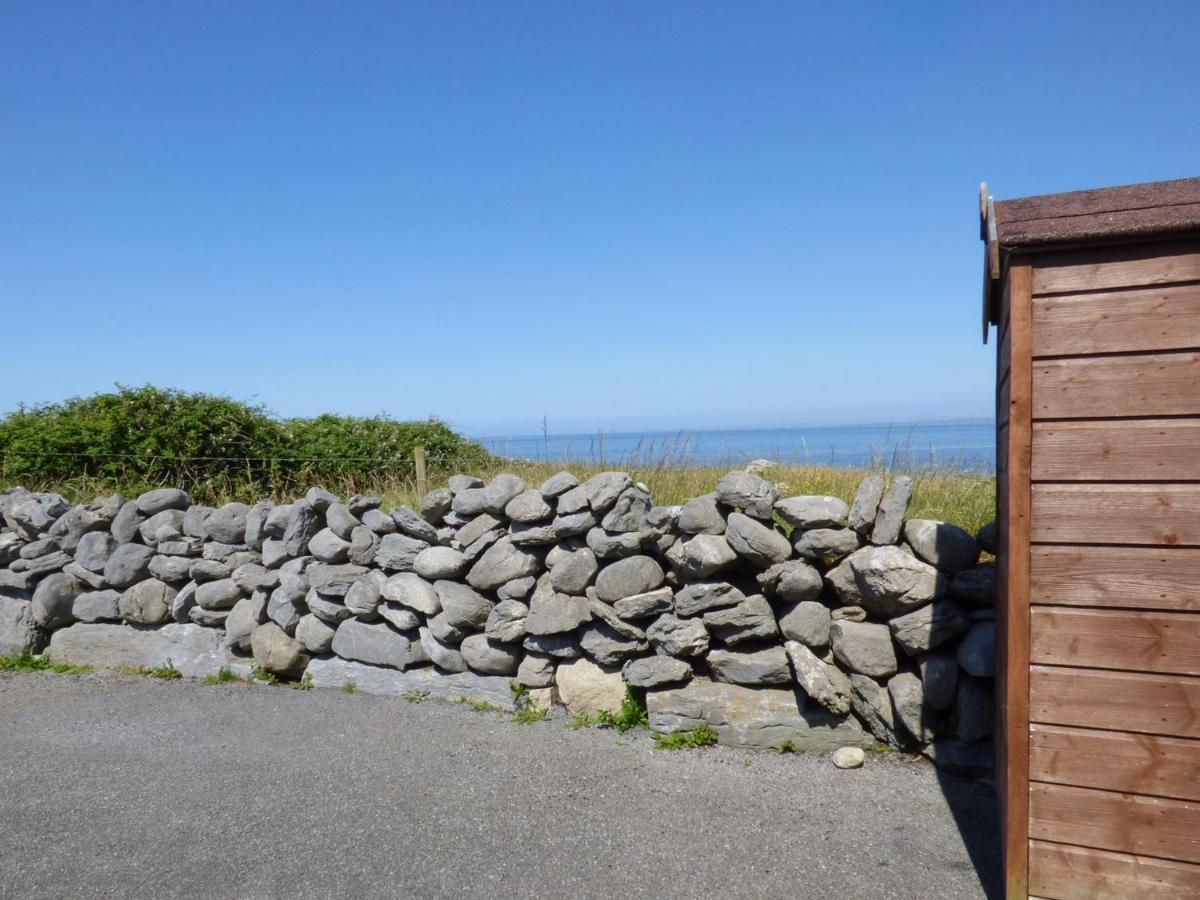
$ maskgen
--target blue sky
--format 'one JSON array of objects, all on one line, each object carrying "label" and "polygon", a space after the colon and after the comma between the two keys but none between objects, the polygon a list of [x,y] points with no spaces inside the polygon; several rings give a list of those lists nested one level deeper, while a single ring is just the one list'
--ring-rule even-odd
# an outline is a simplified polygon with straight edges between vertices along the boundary
[{"label": "blue sky", "polygon": [[144,382],[260,400],[283,416],[340,412],[442,418],[473,434],[556,432],[913,421],[991,414],[994,351],[980,342],[977,182],[987,178],[998,198],[1195,175],[1200,138],[1195,61],[1200,3],[852,3],[41,3],[0,8],[0,287],[4,365],[0,409]]}]

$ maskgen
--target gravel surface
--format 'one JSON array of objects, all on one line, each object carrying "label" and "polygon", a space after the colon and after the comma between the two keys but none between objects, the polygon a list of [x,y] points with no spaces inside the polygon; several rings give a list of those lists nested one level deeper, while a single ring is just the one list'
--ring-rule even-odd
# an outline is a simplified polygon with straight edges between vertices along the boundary
[{"label": "gravel surface", "polygon": [[652,897],[972,898],[999,895],[998,841],[990,786],[938,773],[926,762],[870,754],[863,770],[837,771],[825,754],[786,755],[715,748],[671,753],[655,749],[645,733],[566,729],[560,720],[520,726],[500,715],[433,701],[417,703],[332,691],[116,677],[0,673],[0,896],[7,897],[581,897]]}]

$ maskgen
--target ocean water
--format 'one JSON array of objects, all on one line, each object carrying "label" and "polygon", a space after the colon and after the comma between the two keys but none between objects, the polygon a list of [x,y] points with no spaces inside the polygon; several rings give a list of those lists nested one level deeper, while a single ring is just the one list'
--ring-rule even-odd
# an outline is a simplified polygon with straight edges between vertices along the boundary
[{"label": "ocean water", "polygon": [[989,422],[834,426],[775,429],[748,429],[579,434],[559,434],[480,438],[488,449],[500,455],[535,460],[594,463],[611,465],[668,461],[680,464],[743,464],[758,457],[783,462],[846,466],[881,466],[902,471],[936,468],[991,472],[995,469],[995,425]]}]

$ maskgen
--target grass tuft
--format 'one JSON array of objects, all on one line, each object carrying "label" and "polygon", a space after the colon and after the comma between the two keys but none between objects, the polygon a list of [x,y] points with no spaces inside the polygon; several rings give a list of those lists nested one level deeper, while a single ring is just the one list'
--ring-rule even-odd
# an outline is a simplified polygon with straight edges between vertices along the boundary
[{"label": "grass tuft", "polygon": [[401,694],[401,697],[406,700],[413,703],[420,703],[427,699],[430,695],[430,691],[420,690],[411,690]]},{"label": "grass tuft", "polygon": [[543,707],[535,707],[526,705],[518,709],[511,718],[511,721],[518,724],[529,725],[546,719],[550,711]]},{"label": "grass tuft", "polygon": [[343,684],[341,689],[344,693],[351,694],[355,693],[357,688],[355,682],[350,679]]},{"label": "grass tuft", "polygon": [[306,671],[300,679],[288,682],[288,686],[292,689],[306,691],[311,690],[313,686],[311,673]]},{"label": "grass tuft", "polygon": [[251,670],[251,677],[255,680],[263,682],[270,685],[277,685],[281,682],[276,675],[255,664]]},{"label": "grass tuft", "polygon": [[119,668],[120,673],[130,675],[137,675],[153,677],[163,680],[175,680],[183,678],[183,673],[175,667],[172,658],[167,658],[163,664],[157,667],[122,665]]},{"label": "grass tuft", "polygon": [[578,730],[592,726],[595,722],[591,716],[585,713],[578,713],[567,723],[566,727],[572,730]]},{"label": "grass tuft", "polygon": [[602,726],[615,728],[621,735],[634,728],[649,728],[648,716],[644,702],[626,686],[626,694],[618,711],[614,713],[607,710],[600,710],[595,717],[595,723]]},{"label": "grass tuft", "polygon": [[48,654],[36,655],[26,649],[22,653],[7,655],[0,655],[0,671],[48,671],[60,674],[81,674],[91,671],[91,665],[78,665],[53,661]]},{"label": "grass tuft", "polygon": [[247,683],[247,679],[239,676],[226,667],[222,666],[217,673],[204,676],[202,682],[208,685],[214,685],[233,682],[240,683]]},{"label": "grass tuft", "polygon": [[716,744],[718,740],[717,734],[707,725],[702,725],[691,731],[674,732],[667,734],[653,733],[652,736],[658,749],[673,751],[697,748]]},{"label": "grass tuft", "polygon": [[456,698],[455,702],[466,705],[479,712],[505,712],[502,708],[486,700],[471,698],[464,695],[461,695]]}]

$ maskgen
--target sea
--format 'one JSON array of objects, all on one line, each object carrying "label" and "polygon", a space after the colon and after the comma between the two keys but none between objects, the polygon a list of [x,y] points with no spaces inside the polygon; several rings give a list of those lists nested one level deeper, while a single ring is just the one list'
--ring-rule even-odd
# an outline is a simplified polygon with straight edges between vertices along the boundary
[{"label": "sea", "polygon": [[611,465],[627,464],[740,465],[759,458],[784,463],[880,468],[901,471],[944,469],[991,473],[995,470],[995,423],[972,420],[940,423],[873,424],[762,429],[706,429],[653,432],[600,432],[589,434],[546,434],[479,438],[488,449],[499,455],[530,460]]}]

